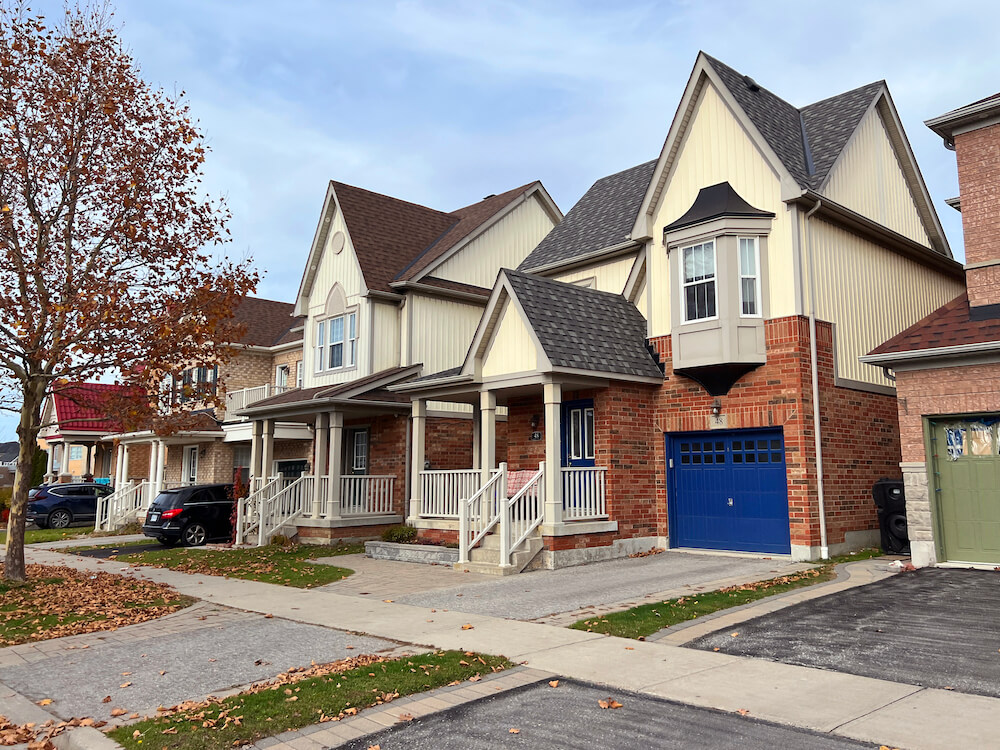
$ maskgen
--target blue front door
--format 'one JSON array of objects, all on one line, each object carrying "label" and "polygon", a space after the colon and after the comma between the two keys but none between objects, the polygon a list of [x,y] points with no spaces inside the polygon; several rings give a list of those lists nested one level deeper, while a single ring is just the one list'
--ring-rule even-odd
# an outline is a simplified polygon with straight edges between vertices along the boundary
[{"label": "blue front door", "polygon": [[671,546],[784,554],[790,553],[790,536],[784,443],[781,430],[741,430],[667,435],[669,537]]}]

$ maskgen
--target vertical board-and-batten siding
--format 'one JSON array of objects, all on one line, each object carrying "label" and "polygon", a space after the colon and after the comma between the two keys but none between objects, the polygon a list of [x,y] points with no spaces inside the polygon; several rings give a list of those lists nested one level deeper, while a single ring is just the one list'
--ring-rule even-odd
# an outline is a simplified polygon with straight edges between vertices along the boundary
[{"label": "vertical board-and-batten siding", "polygon": [[[844,229],[814,217],[809,220],[811,251],[815,258],[817,317],[834,324],[837,377],[884,386],[893,386],[879,368],[859,362],[858,358],[957,296],[963,289],[961,282]],[[810,283],[806,280],[805,288],[807,310]],[[805,273],[809,273],[809,254],[803,263]]]},{"label": "vertical board-and-batten siding", "polygon": [[831,199],[927,247],[931,247],[931,242],[917,208],[916,204],[878,110],[873,108],[863,119],[844,152],[835,166],[821,192]]},{"label": "vertical board-and-batten siding", "polygon": [[429,272],[430,276],[492,289],[500,268],[516,268],[528,255],[554,226],[554,222],[537,196],[533,196],[510,211],[451,257]]},{"label": "vertical board-and-batten siding", "polygon": [[[309,316],[305,323],[303,347],[304,371],[304,388],[345,382],[368,374],[369,353],[373,337],[368,310],[369,301],[362,296],[365,290],[360,267],[341,212],[337,210],[332,220],[326,243],[309,297],[308,308]],[[358,357],[357,367],[328,373],[317,373],[315,359],[316,319],[324,315],[328,296],[337,282],[343,287],[348,308],[357,308],[358,342]],[[335,253],[331,246],[332,240],[337,232],[344,232],[346,236],[345,244],[341,252]]]},{"label": "vertical board-and-batten siding", "polygon": [[667,257],[661,237],[662,228],[679,217],[690,208],[701,188],[728,181],[740,196],[754,207],[776,213],[768,239],[768,264],[770,276],[766,292],[769,296],[771,318],[796,314],[791,214],[782,200],[779,177],[711,83],[707,81],[702,90],[669,173],[665,188],[653,213],[652,242],[649,271],[652,288],[650,316],[650,336],[660,336],[670,334],[670,282]]},{"label": "vertical board-and-batten siding", "polygon": [[617,294],[622,294],[630,273],[635,262],[636,254],[632,253],[626,256],[586,266],[552,276],[556,280],[571,283],[578,283],[592,279],[594,283],[587,285],[591,288]]},{"label": "vertical board-and-batten siding", "polygon": [[483,312],[482,306],[417,294],[409,294],[407,304],[411,306],[411,364],[422,363],[424,376],[462,365]]},{"label": "vertical board-and-batten siding", "polygon": [[373,372],[400,366],[400,322],[401,308],[397,305],[378,302],[372,302],[374,329],[371,333],[374,349]]},{"label": "vertical board-and-batten siding", "polygon": [[483,355],[482,364],[482,374],[484,378],[503,376],[518,373],[535,371],[538,361],[535,344],[519,311],[508,299],[505,303],[495,327],[492,338]]}]

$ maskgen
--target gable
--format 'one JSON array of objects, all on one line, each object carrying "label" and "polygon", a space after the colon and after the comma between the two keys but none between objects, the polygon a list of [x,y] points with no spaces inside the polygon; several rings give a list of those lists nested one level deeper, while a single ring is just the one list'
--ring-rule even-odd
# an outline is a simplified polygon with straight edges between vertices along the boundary
[{"label": "gable", "polygon": [[900,157],[888,135],[883,117],[874,106],[862,120],[843,153],[833,168],[822,191],[825,196],[929,248],[932,243],[919,210],[917,200],[902,167]]},{"label": "gable", "polygon": [[300,314],[323,314],[330,294],[336,285],[340,286],[346,306],[357,304],[357,299],[367,292],[354,244],[342,211],[331,205],[328,210],[332,212],[328,225],[328,231],[316,237],[322,243],[316,247],[311,255],[310,262],[315,264],[312,284],[298,304],[296,312]]},{"label": "gable", "polygon": [[526,200],[519,203],[432,270],[435,277],[488,289],[492,286],[499,268],[514,268],[521,264],[557,223],[537,192]]},{"label": "gable", "polygon": [[501,311],[493,329],[493,334],[482,355],[481,373],[483,377],[487,378],[522,372],[534,372],[538,366],[538,355],[536,346],[525,320],[509,296],[504,302]]}]

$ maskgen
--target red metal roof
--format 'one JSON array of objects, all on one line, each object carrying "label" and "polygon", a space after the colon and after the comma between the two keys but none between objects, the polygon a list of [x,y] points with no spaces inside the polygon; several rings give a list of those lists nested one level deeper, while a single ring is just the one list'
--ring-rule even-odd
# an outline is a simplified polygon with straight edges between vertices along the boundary
[{"label": "red metal roof", "polygon": [[872,351],[870,355],[898,353],[972,344],[995,342],[1000,342],[1000,319],[973,320],[970,316],[970,309],[967,293],[961,295],[887,341]]},{"label": "red metal roof", "polygon": [[92,432],[102,434],[116,433],[122,430],[121,420],[107,416],[107,409],[111,401],[127,394],[129,389],[124,385],[95,383],[69,383],[56,386],[52,394],[57,429],[61,432]]}]

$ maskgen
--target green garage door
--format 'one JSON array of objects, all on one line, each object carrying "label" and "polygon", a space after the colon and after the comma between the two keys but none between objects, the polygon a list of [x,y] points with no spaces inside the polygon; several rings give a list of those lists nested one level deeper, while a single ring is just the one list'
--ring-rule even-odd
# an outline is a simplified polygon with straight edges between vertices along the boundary
[{"label": "green garage door", "polygon": [[999,415],[987,418],[963,418],[935,420],[930,423],[937,510],[946,561],[1000,564],[1000,442],[998,432]]}]

